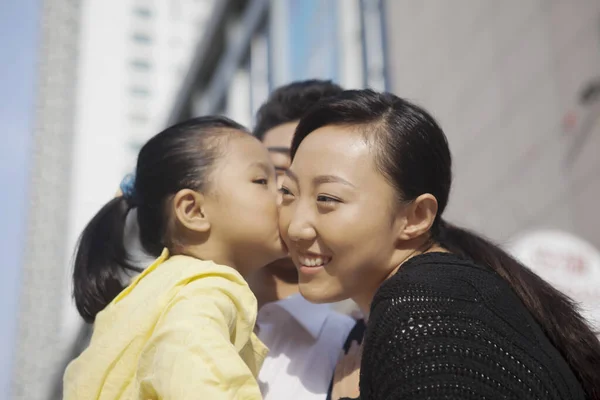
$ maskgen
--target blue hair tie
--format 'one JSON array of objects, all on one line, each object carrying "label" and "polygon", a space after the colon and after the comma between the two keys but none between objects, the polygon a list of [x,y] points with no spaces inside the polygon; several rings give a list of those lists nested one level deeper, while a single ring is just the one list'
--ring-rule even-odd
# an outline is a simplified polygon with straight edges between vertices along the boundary
[{"label": "blue hair tie", "polygon": [[125,199],[130,202],[134,199],[135,195],[135,174],[127,174],[123,179],[120,184],[120,189]]}]

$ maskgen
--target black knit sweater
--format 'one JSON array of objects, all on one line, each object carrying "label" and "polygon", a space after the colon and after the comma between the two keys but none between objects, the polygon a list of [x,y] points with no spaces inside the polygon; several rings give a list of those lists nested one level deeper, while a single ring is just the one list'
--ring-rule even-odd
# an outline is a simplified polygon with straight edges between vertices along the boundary
[{"label": "black knit sweater", "polygon": [[455,255],[444,253],[429,253],[414,257],[402,265],[398,273],[386,281],[377,292],[371,306],[361,365],[360,388],[361,400],[436,399],[535,399],[546,400],[586,399],[583,389],[566,362],[508,284],[494,272]]}]

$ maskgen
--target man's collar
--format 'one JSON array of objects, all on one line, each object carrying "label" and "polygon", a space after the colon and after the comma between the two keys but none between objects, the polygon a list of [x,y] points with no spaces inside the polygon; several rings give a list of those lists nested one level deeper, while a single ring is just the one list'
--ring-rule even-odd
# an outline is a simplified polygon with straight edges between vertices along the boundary
[{"label": "man's collar", "polygon": [[299,294],[295,294],[284,299],[272,303],[266,304],[263,308],[279,307],[284,310],[289,314],[316,340],[319,336],[322,329],[329,315],[335,311],[331,308],[329,304],[317,304],[311,303]]}]

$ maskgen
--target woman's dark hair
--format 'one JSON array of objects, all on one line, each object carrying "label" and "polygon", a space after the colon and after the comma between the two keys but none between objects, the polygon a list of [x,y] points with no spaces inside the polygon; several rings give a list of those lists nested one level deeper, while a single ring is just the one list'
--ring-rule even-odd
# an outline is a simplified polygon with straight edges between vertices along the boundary
[{"label": "woman's dark hair", "polygon": [[431,230],[431,239],[448,250],[491,268],[509,283],[552,342],[569,364],[581,383],[589,398],[600,398],[600,342],[577,310],[573,301],[553,287],[494,244],[478,235],[444,221],[441,216],[448,202],[452,179],[451,168],[451,156],[446,136],[433,117],[419,107],[390,93],[379,93],[369,90],[346,91],[335,98],[323,101],[310,110],[300,121],[293,139],[291,153],[294,158],[302,141],[312,132],[321,127],[332,125],[357,127],[373,147],[375,163],[378,169],[395,189],[401,201],[410,202],[426,192],[436,197],[438,204],[438,212]]},{"label": "woman's dark hair", "polygon": [[191,119],[168,128],[150,139],[141,149],[138,158],[132,191],[110,201],[98,212],[88,224],[80,237],[75,257],[73,277],[75,303],[80,314],[86,322],[93,322],[98,312],[104,309],[124,288],[124,282],[131,273],[140,272],[129,257],[124,245],[124,230],[127,213],[133,208],[137,208],[137,220],[139,227],[141,244],[146,252],[157,258],[165,247],[171,249],[174,243],[167,235],[169,216],[166,205],[169,198],[180,190],[187,188],[200,191],[207,190],[215,162],[221,155],[224,147],[223,142],[234,132],[249,133],[243,126],[224,117],[209,117]]}]

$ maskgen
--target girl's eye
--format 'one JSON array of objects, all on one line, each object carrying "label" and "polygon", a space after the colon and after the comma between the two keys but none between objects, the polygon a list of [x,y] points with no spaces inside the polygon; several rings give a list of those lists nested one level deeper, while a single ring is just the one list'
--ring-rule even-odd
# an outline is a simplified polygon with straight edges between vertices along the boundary
[{"label": "girl's eye", "polygon": [[252,182],[254,183],[262,185],[268,185],[268,179],[257,179]]},{"label": "girl's eye", "polygon": [[339,199],[325,195],[318,195],[317,198],[317,202],[328,203],[340,203],[341,201]]}]

